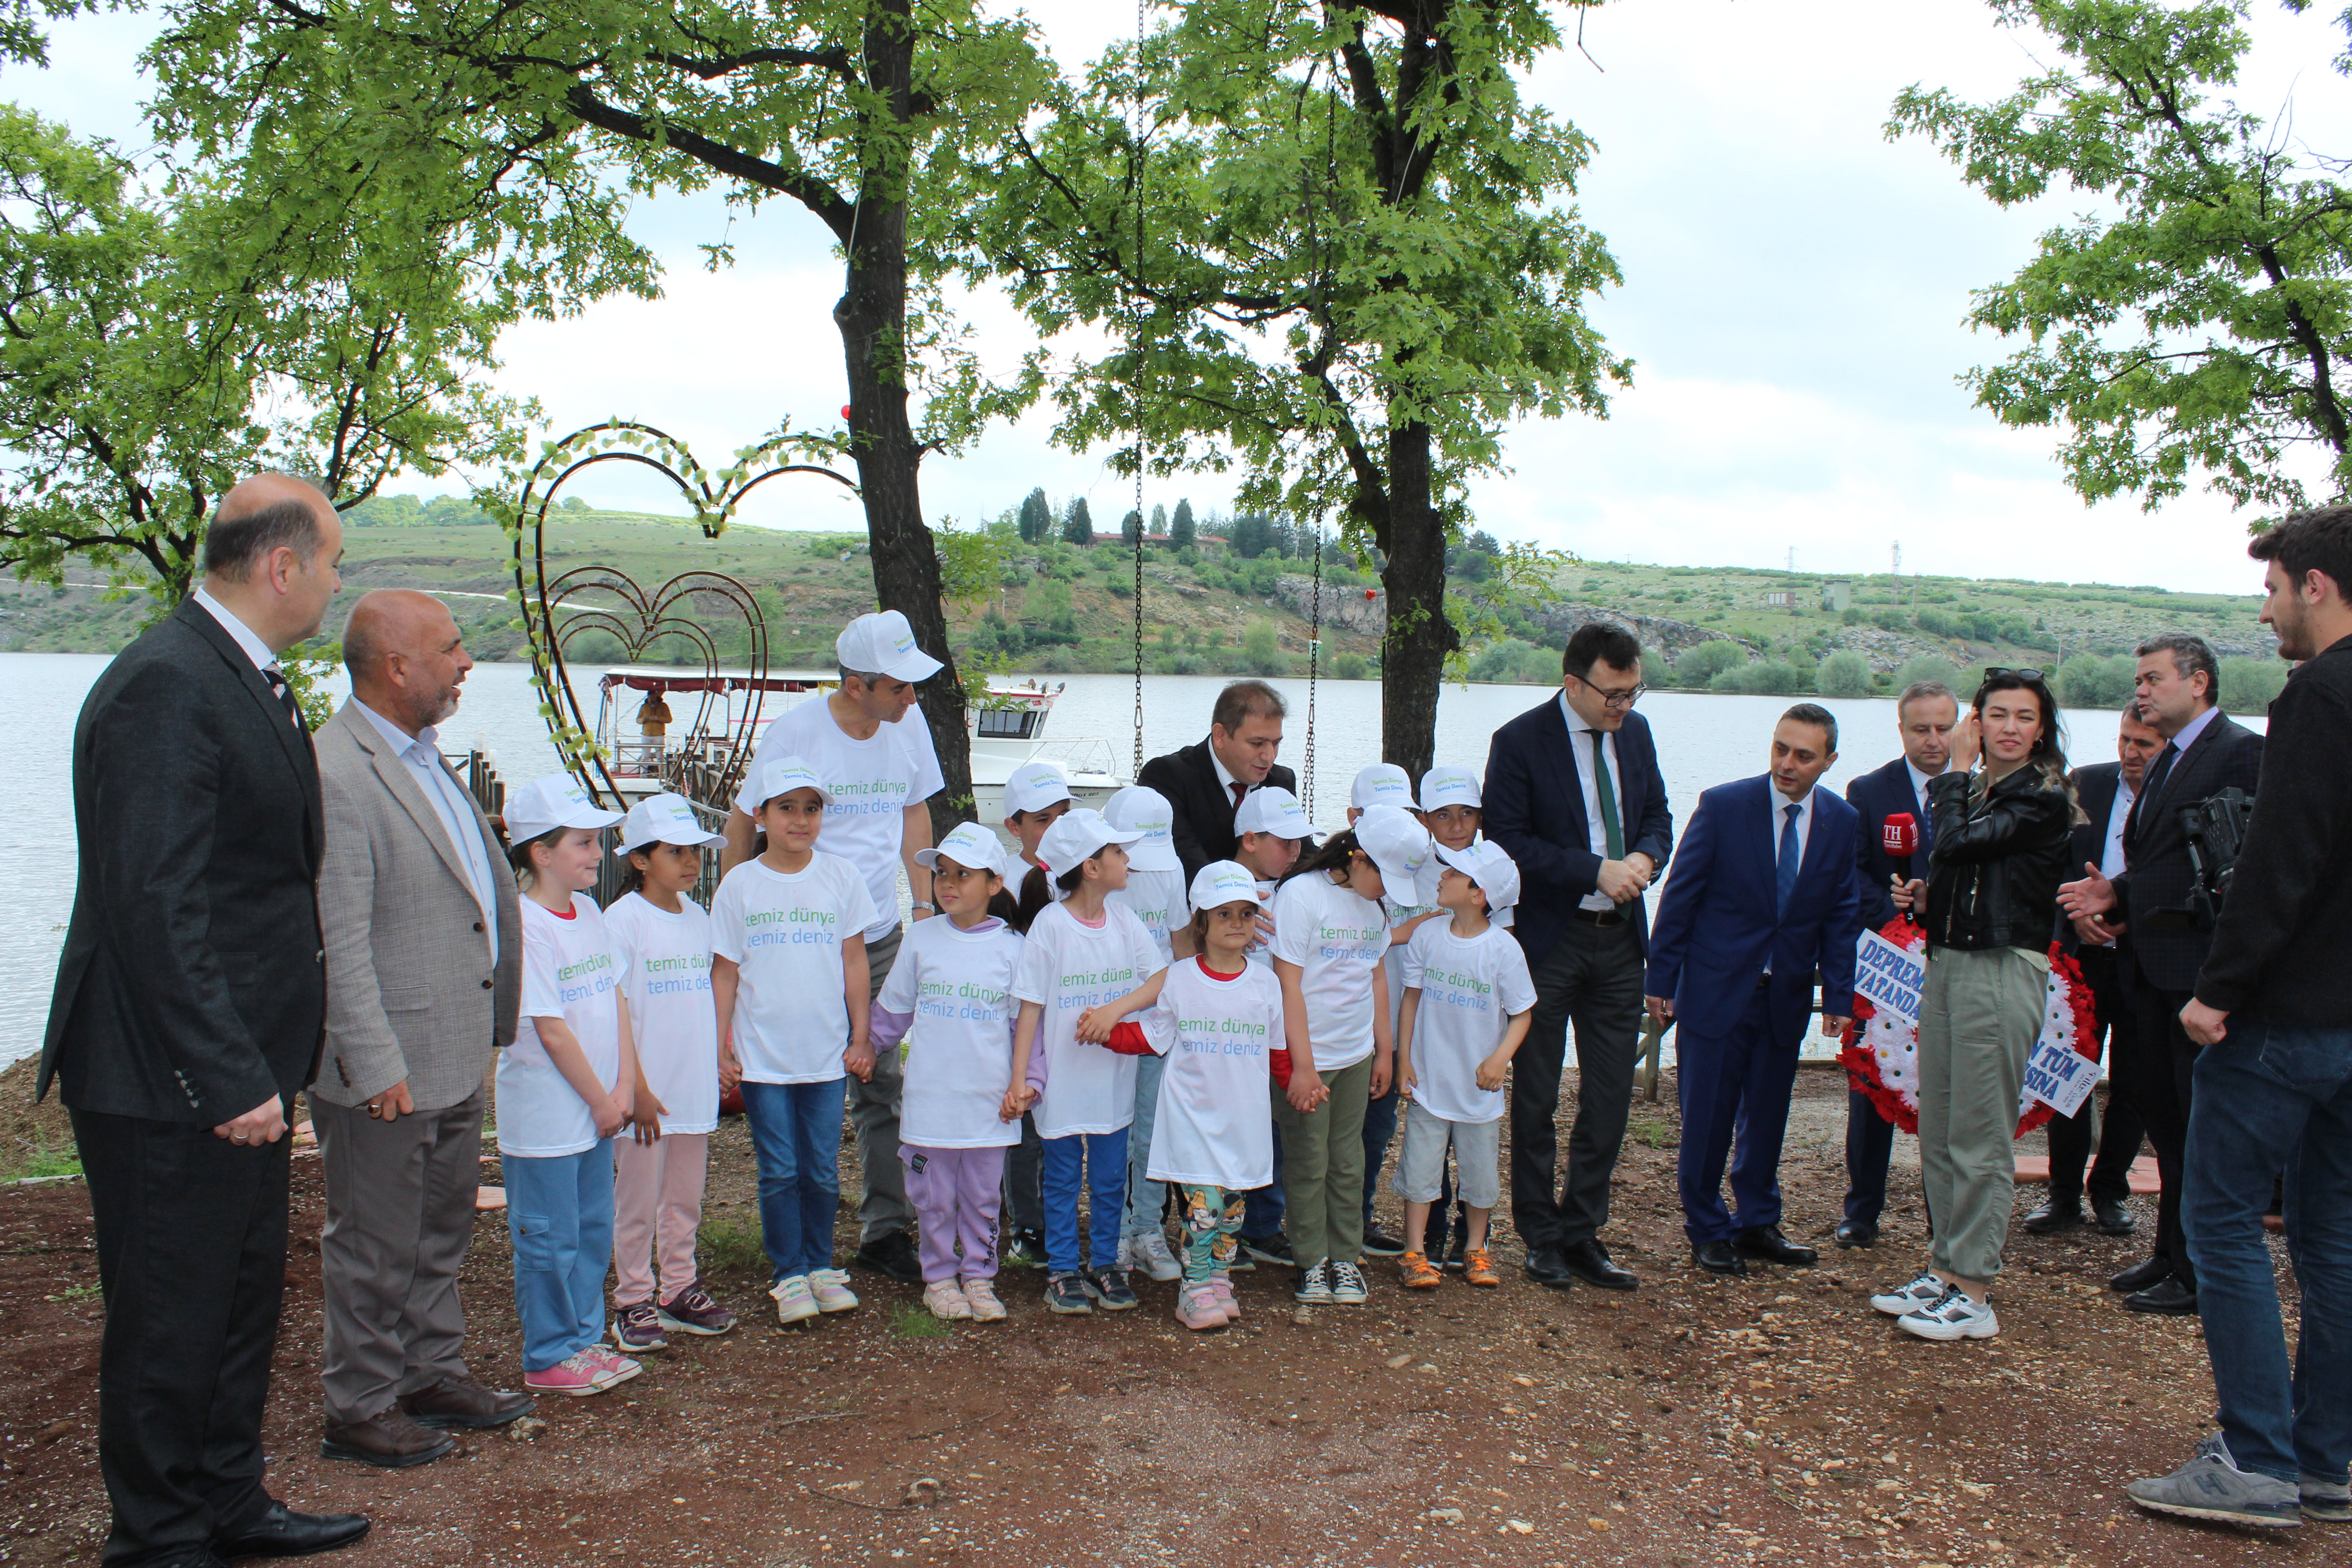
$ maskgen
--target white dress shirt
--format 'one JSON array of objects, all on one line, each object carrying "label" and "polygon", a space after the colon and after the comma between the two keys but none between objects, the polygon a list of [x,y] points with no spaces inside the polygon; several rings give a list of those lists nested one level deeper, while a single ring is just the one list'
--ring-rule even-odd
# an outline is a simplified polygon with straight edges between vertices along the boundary
[{"label": "white dress shirt", "polygon": [[266,671],[277,665],[277,654],[230,610],[200,586],[194,590],[193,598],[219,623],[258,670]]},{"label": "white dress shirt", "polygon": [[354,697],[352,701],[400,758],[429,803],[460,862],[484,916],[483,924],[494,966],[499,954],[495,884],[487,846],[474,816],[472,806],[436,749],[437,729],[428,726],[413,737]]},{"label": "white dress shirt", "polygon": [[1928,820],[1928,784],[1934,775],[1925,773],[1906,758],[1906,766],[1922,823]]},{"label": "white dress shirt", "polygon": [[[1605,826],[1601,816],[1593,765],[1595,752],[1590,735],[1601,735],[1601,752],[1606,759],[1613,796],[1619,808],[1621,837],[1630,853],[1630,835],[1625,834],[1622,820],[1624,800],[1614,732],[1598,731],[1584,721],[1568,703],[1564,689],[1558,701],[1570,732],[1570,749],[1577,769],[1588,826],[1588,846],[1592,854],[1609,858]],[[1619,907],[1607,895],[1597,890],[1581,900],[1580,907],[1588,910],[1605,911]]]}]

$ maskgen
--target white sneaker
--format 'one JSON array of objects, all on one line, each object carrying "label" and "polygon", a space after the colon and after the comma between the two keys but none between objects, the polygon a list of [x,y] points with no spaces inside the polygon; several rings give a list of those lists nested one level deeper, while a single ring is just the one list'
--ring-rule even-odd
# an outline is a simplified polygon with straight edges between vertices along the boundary
[{"label": "white sneaker", "polygon": [[836,1268],[818,1268],[811,1271],[808,1277],[809,1286],[816,1304],[824,1313],[834,1313],[856,1309],[860,1300],[848,1287],[846,1272]]},{"label": "white sneaker", "polygon": [[820,1309],[814,1296],[809,1279],[804,1276],[792,1276],[776,1282],[769,1293],[776,1302],[780,1325],[786,1326],[818,1316]]},{"label": "white sneaker", "polygon": [[1931,1271],[1924,1272],[1898,1289],[1875,1294],[1871,1299],[1871,1304],[1877,1311],[1899,1318],[1923,1307],[1931,1306],[1942,1297],[1948,1288],[1944,1281]]},{"label": "white sneaker", "polygon": [[942,1279],[927,1284],[924,1293],[925,1305],[935,1318],[950,1321],[970,1320],[975,1315],[962,1287],[954,1279]]},{"label": "white sneaker", "polygon": [[1143,1271],[1153,1281],[1171,1282],[1182,1278],[1182,1268],[1174,1258],[1163,1233],[1156,1228],[1140,1236],[1129,1238],[1126,1250],[1130,1260],[1125,1265],[1131,1269]]},{"label": "white sneaker", "polygon": [[1988,1303],[1979,1303],[1957,1289],[1948,1289],[1939,1300],[1899,1318],[1896,1326],[1921,1338],[1936,1341],[1991,1338],[1999,1333],[1999,1321]]},{"label": "white sneaker", "polygon": [[1367,1284],[1359,1266],[1351,1262],[1334,1261],[1330,1267],[1330,1298],[1335,1304],[1354,1305],[1365,1304],[1368,1299]]}]

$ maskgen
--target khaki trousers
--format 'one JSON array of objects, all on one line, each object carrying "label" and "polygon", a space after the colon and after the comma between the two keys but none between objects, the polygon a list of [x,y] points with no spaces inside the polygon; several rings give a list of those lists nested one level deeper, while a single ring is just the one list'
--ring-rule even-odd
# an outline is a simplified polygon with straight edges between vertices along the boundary
[{"label": "khaki trousers", "polygon": [[1322,1074],[1329,1097],[1318,1109],[1302,1116],[1292,1108],[1281,1088],[1270,1086],[1274,1116],[1281,1133],[1286,1205],[1284,1228],[1301,1268],[1327,1260],[1352,1264],[1360,1262],[1363,1227],[1362,1195],[1364,1160],[1362,1129],[1374,1057],[1370,1056],[1352,1066]]},{"label": "khaki trousers", "polygon": [[1917,1037],[1918,1130],[1925,1194],[1935,1228],[1930,1266],[1976,1282],[1998,1277],[2013,1198],[2015,1132],[2027,1059],[2040,1033],[2048,996],[2047,972],[2017,948],[1974,952],[1931,946]]}]

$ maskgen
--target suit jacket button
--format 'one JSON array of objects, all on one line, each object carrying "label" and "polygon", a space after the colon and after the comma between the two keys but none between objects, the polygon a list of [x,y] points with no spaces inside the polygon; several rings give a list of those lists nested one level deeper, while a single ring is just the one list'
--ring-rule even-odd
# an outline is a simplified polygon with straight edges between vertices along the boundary
[{"label": "suit jacket button", "polygon": [[484,922],[478,921],[474,922],[473,929],[479,933],[485,930]]},{"label": "suit jacket button", "polygon": [[494,985],[494,979],[486,978],[481,983],[482,989],[492,989]]}]

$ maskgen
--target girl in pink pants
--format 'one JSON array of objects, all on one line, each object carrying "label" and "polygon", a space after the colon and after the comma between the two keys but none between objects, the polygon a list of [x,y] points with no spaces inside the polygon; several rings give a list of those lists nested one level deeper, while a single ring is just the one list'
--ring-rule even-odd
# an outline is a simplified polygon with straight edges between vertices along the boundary
[{"label": "girl in pink pants", "polygon": [[940,1319],[998,1321],[1006,1315],[992,1284],[997,1270],[996,1234],[1006,1148],[1020,1140],[1018,1116],[1008,1121],[1000,1113],[1012,1079],[1013,1008],[1007,999],[1024,939],[1009,924],[1015,904],[1004,889],[1005,850],[992,831],[965,823],[917,856],[932,872],[932,897],[940,912],[910,927],[872,1011],[868,1031],[876,1052],[897,1046],[904,1058],[900,1134],[908,1197],[916,1208],[926,1305]]}]

